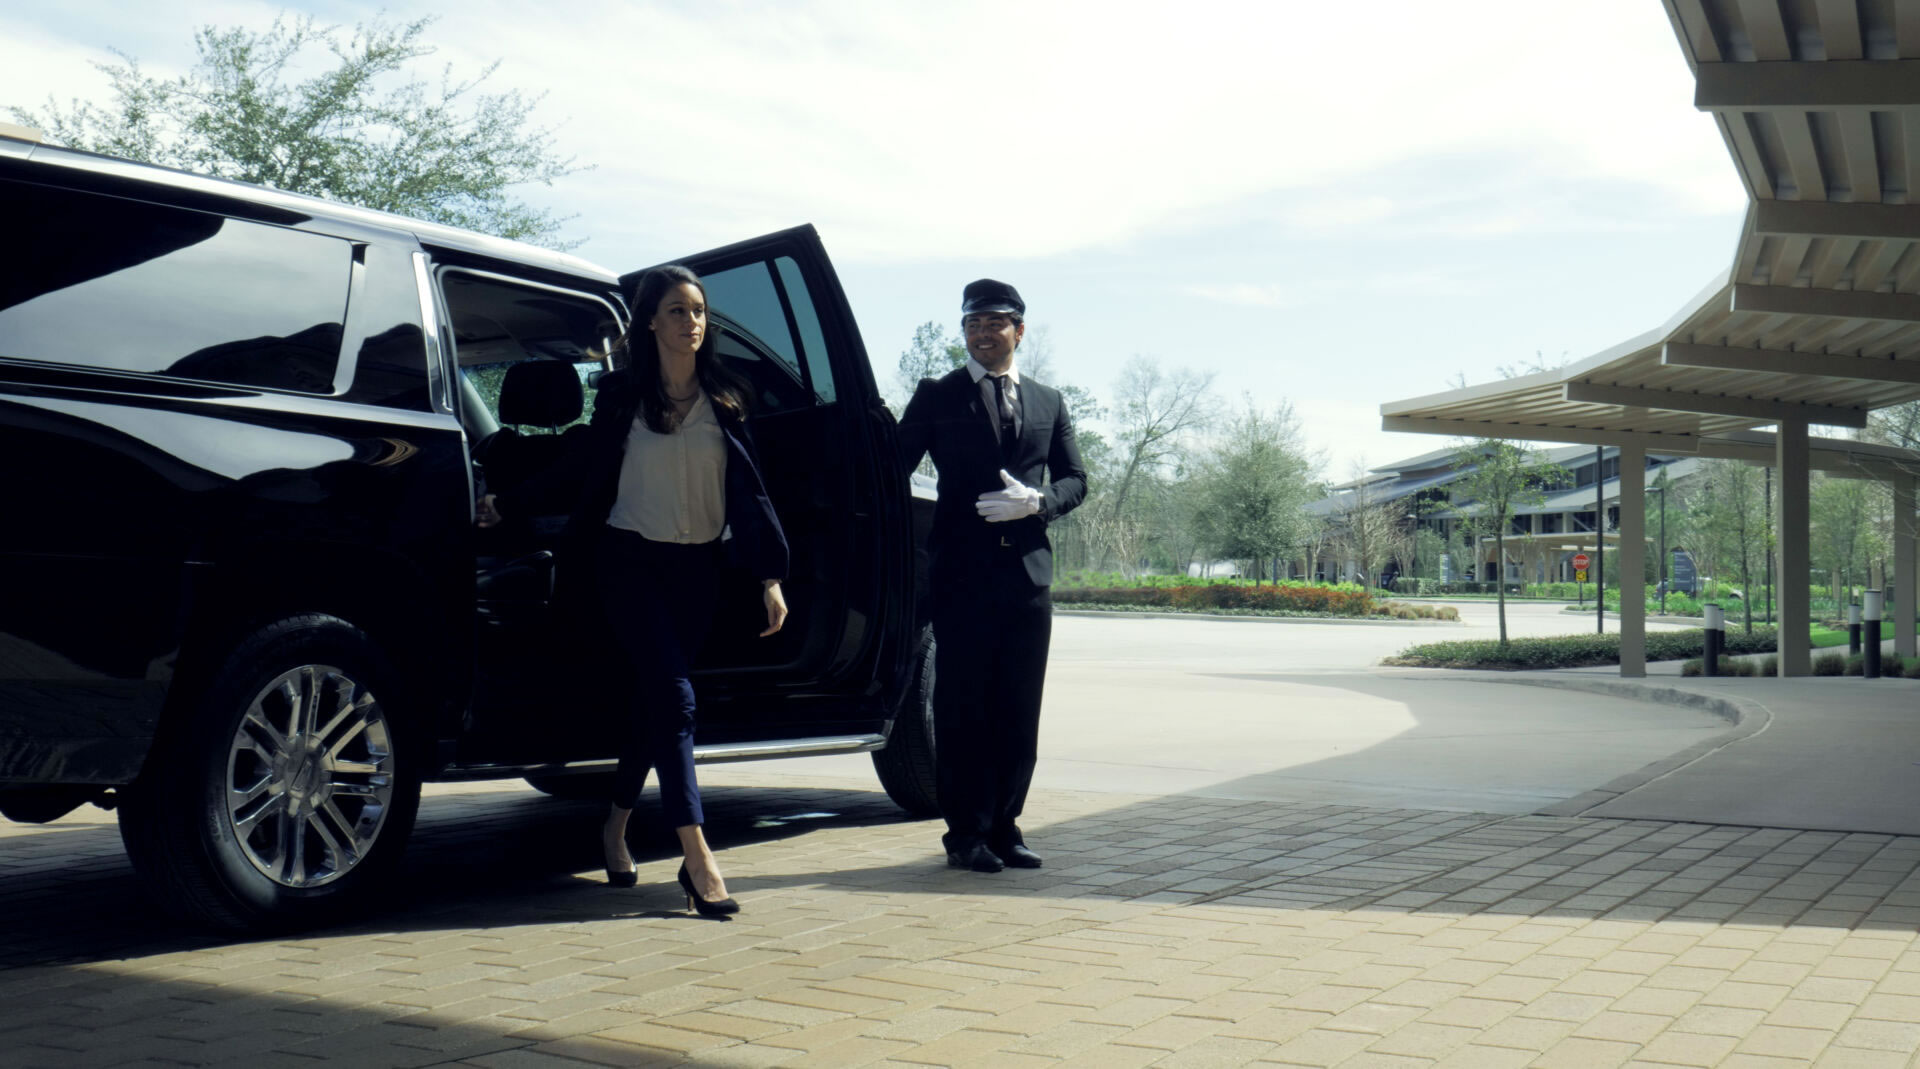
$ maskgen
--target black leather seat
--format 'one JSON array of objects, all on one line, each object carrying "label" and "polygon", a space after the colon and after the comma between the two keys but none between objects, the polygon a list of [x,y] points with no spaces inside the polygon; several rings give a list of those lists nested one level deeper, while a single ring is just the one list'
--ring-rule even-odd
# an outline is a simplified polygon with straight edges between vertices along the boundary
[{"label": "black leather seat", "polygon": [[499,399],[499,421],[506,425],[483,441],[474,453],[483,468],[489,490],[507,490],[559,460],[572,442],[574,427],[566,434],[526,434],[521,428],[555,429],[578,420],[584,409],[584,393],[575,366],[564,361],[536,359],[510,365],[502,382]]}]

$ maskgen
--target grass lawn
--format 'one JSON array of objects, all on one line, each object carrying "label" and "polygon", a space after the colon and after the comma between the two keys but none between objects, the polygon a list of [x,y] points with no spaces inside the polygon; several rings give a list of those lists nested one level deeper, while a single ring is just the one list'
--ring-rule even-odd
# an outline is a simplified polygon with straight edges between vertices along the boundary
[{"label": "grass lawn", "polygon": [[1847,632],[1830,630],[1816,626],[1811,629],[1811,647],[1816,648],[1826,648],[1846,645],[1848,641]]}]

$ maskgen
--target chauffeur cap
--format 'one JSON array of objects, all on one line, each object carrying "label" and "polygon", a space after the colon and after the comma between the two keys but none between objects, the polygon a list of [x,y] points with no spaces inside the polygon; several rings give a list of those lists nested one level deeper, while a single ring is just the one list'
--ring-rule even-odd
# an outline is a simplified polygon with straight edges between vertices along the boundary
[{"label": "chauffeur cap", "polygon": [[970,283],[963,289],[962,316],[978,313],[1011,313],[1024,316],[1025,304],[1014,287],[1006,283],[991,279],[981,279]]}]

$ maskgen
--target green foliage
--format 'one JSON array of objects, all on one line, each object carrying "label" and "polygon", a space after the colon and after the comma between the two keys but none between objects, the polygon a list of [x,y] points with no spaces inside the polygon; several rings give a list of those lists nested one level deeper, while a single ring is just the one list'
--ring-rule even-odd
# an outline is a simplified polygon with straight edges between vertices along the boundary
[{"label": "green foliage", "polygon": [[[528,183],[546,184],[578,170],[572,159],[555,158],[552,130],[530,121],[541,96],[476,92],[498,67],[497,61],[469,80],[456,80],[444,72],[436,87],[417,79],[394,83],[414,62],[435,52],[424,40],[431,17],[392,26],[377,19],[346,34],[303,18],[277,18],[265,32],[206,26],[195,32],[198,61],[187,74],[168,80],[145,75],[132,57],[97,65],[111,80],[113,99],[103,104],[75,101],[65,110],[50,100],[45,111],[12,107],[14,115],[65,145],[321,197],[559,248],[571,245],[556,238],[562,221],[508,195],[508,188]],[[289,73],[315,51],[332,53],[333,65],[297,82]]]},{"label": "green foliage", "polygon": [[908,347],[902,351],[897,363],[897,384],[909,398],[923,379],[938,378],[965,365],[968,355],[963,340],[947,336],[945,327],[935,321],[929,321],[918,326]]},{"label": "green foliage", "polygon": [[[1543,454],[1500,439],[1480,439],[1458,455],[1454,466],[1464,474],[1450,488],[1453,507],[1465,514],[1463,529],[1496,538],[1496,558],[1505,572],[1505,537],[1517,508],[1543,503],[1547,489],[1569,479],[1569,473],[1557,465],[1546,463]],[[1505,586],[1495,587],[1499,598],[1499,641],[1504,645],[1508,640],[1505,606]],[[1494,577],[1504,581],[1504,573]]]},{"label": "green foliage", "polygon": [[[1743,677],[1763,677],[1777,674],[1777,656],[1770,656],[1766,658],[1726,658],[1720,662],[1718,669],[1720,676]],[[1694,658],[1683,663],[1681,675],[1685,677],[1704,677],[1704,658]]]},{"label": "green foliage", "polygon": [[1174,611],[1255,611],[1274,614],[1349,616],[1372,615],[1376,607],[1371,592],[1348,583],[1335,586],[1282,580],[1278,585],[1257,586],[1241,583],[1193,583],[1157,586],[1054,588],[1052,598],[1057,605],[1111,606],[1141,606]]},{"label": "green foliage", "polygon": [[1440,564],[1442,555],[1448,552],[1447,540],[1438,532],[1421,526],[1415,531],[1414,558],[1418,578],[1427,581],[1438,582],[1440,575]]},{"label": "green foliage", "polygon": [[[1382,663],[1401,666],[1511,670],[1584,667],[1619,663],[1619,634],[1596,634],[1512,639],[1505,643],[1492,640],[1448,641],[1414,646]],[[1645,636],[1647,660],[1675,660],[1702,655],[1704,648],[1704,631],[1697,630],[1650,632]],[[1757,626],[1753,633],[1729,632],[1726,637],[1726,652],[1734,654],[1769,652],[1775,647],[1775,630]]]},{"label": "green foliage", "polygon": [[1813,676],[1840,676],[1846,673],[1847,659],[1846,655],[1838,653],[1827,653],[1813,659],[1811,664]]},{"label": "green foliage", "polygon": [[[1124,587],[1165,588],[1188,586],[1261,586],[1260,581],[1244,577],[1222,577],[1204,578],[1178,574],[1140,574],[1129,578],[1122,572],[1075,569],[1056,574],[1054,590],[1081,588],[1120,588]],[[1341,591],[1354,592],[1364,590],[1363,586],[1353,583],[1312,583],[1302,580],[1282,580],[1280,586],[1319,586]]]},{"label": "green foliage", "polygon": [[1220,441],[1199,466],[1196,491],[1190,503],[1193,530],[1202,551],[1219,558],[1247,560],[1277,557],[1304,539],[1308,518],[1304,508],[1320,495],[1314,479],[1315,464],[1305,448],[1298,421],[1285,403],[1269,413],[1249,403],[1245,411],[1230,422]]}]

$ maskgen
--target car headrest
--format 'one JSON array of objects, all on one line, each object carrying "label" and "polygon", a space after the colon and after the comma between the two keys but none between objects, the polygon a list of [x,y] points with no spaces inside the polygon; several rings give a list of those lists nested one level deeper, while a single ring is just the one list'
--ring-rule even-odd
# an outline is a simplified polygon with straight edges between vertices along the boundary
[{"label": "car headrest", "polygon": [[583,391],[574,365],[563,361],[535,359],[516,363],[508,368],[501,387],[499,399],[499,419],[501,423],[547,427],[559,427],[577,420],[583,412]]}]

